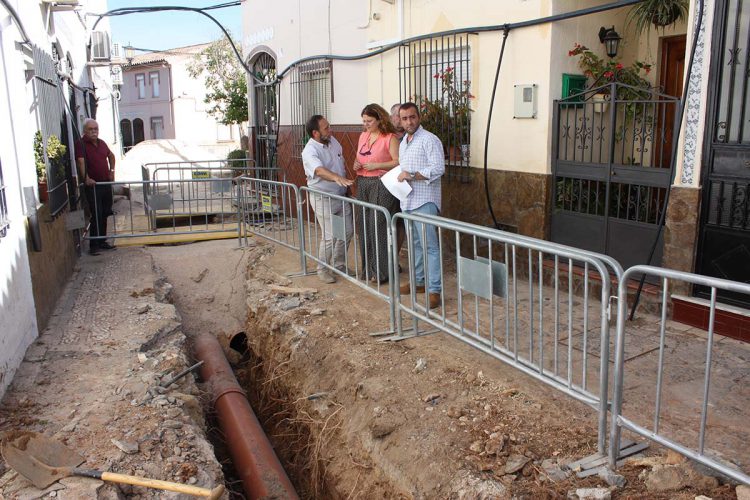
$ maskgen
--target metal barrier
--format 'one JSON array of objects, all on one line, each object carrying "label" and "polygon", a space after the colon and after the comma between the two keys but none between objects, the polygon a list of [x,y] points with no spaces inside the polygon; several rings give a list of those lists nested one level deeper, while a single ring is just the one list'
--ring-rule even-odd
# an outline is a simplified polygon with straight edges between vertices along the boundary
[{"label": "metal barrier", "polygon": [[[111,182],[97,182],[97,189],[103,189],[105,193],[104,199],[94,196],[89,204],[89,210],[92,214],[91,223],[104,227],[105,235],[87,233],[84,239],[97,240],[154,236],[167,234],[178,235],[201,233],[224,233],[230,231],[239,231],[236,203],[237,195],[233,179],[196,179],[153,181]],[[117,197],[112,208],[106,200],[107,195],[111,198],[113,194]],[[110,216],[112,221],[110,229],[105,229]]]},{"label": "metal barrier", "polygon": [[246,246],[248,234],[254,234],[298,252],[302,273],[306,273],[306,262],[303,252],[304,241],[303,224],[298,203],[301,199],[299,189],[296,185],[277,181],[245,177],[241,177],[237,179],[238,197],[238,215],[241,225],[240,231]]},{"label": "metal barrier", "polygon": [[[609,463],[610,468],[616,468],[620,453],[621,429],[626,429],[677,452],[719,472],[727,477],[750,485],[750,476],[719,461],[705,454],[706,433],[709,404],[709,392],[711,385],[711,370],[715,344],[714,339],[718,289],[746,294],[750,294],[750,285],[726,280],[649,266],[640,265],[629,268],[624,274],[618,288],[618,310],[615,361],[614,395],[612,406],[612,419],[610,432]],[[661,421],[662,394],[664,385],[667,324],[667,315],[669,304],[669,283],[670,279],[710,288],[711,295],[706,343],[706,355],[703,370],[703,382],[696,448],[679,442],[676,437],[667,437],[660,427]],[[634,421],[635,417],[629,418],[623,415],[624,383],[625,368],[624,355],[626,335],[627,301],[627,290],[626,283],[629,278],[638,278],[641,274],[655,276],[661,279],[662,292],[660,321],[656,387],[655,386],[653,425],[649,428]],[[685,424],[680,423],[680,432],[685,432]],[[748,408],[745,404],[744,417],[748,416]]]},{"label": "metal barrier", "polygon": [[[419,320],[448,334],[597,409],[598,413],[598,452],[604,455],[606,438],[609,347],[609,326],[608,305],[611,283],[608,269],[603,261],[589,253],[543,241],[467,224],[435,216],[398,213],[392,218],[392,232],[400,218],[405,222],[409,257],[410,283],[414,283],[414,239],[416,231],[421,231],[423,242],[429,227],[437,232],[440,280],[442,289],[439,306],[431,310],[427,293],[423,303],[417,300],[416,287],[411,285],[408,303],[402,303],[399,287],[394,287],[396,310],[396,340],[422,334],[419,330]],[[554,268],[554,287],[548,303],[542,279],[543,260],[552,259]],[[572,270],[575,264],[583,265],[583,298],[574,295]],[[593,274],[602,282],[599,301],[591,298],[588,287]],[[412,333],[408,336],[403,328],[402,311],[413,319]],[[594,368],[594,377],[589,371],[589,357],[591,348],[600,361],[598,369]],[[455,257],[450,261],[446,248],[448,239],[456,243]],[[599,321],[598,327],[588,322],[592,311]],[[430,283],[429,266],[425,265],[425,283]],[[567,280],[567,293],[561,289],[561,277]],[[422,261],[427,263],[427,249],[422,246]],[[561,263],[568,266],[567,273],[560,273]],[[591,387],[589,379],[594,379],[599,386]],[[519,259],[528,262],[519,269]],[[574,315],[580,310],[582,305],[583,315]]]},{"label": "metal barrier", "polygon": [[[300,218],[308,221],[306,239],[303,249],[304,256],[317,263],[319,272],[335,274],[357,285],[372,294],[384,300],[389,304],[390,314],[388,335],[395,332],[395,308],[394,299],[395,279],[398,275],[397,267],[394,275],[393,254],[390,250],[394,241],[390,213],[384,207],[355,199],[314,190],[303,186],[300,191],[304,199],[305,213],[300,204]],[[335,262],[337,253],[339,261]]]},{"label": "metal barrier", "polygon": [[[254,159],[215,159],[213,160],[179,161],[169,162],[154,162],[142,164],[142,172],[144,171],[149,175],[143,180],[183,180],[187,177],[189,179],[204,179],[214,177],[236,177],[240,175],[278,180],[274,177],[259,176],[255,173],[265,172],[272,169],[262,168],[256,168]],[[159,172],[162,176],[166,175],[167,179],[158,179]],[[268,172],[276,174],[279,172]]]}]

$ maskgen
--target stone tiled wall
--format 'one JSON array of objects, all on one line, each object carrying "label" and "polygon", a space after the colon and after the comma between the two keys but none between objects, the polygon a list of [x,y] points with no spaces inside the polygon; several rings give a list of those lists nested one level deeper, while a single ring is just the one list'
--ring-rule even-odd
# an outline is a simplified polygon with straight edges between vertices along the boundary
[{"label": "stone tiled wall", "polygon": [[67,230],[64,215],[51,220],[47,204],[43,205],[37,214],[40,224],[42,247],[42,252],[34,252],[30,243],[28,248],[33,291],[36,309],[36,314],[40,332],[44,330],[59,298],[74,269],[77,259],[77,253],[73,233]]},{"label": "stone tiled wall", "polygon": [[[488,176],[493,210],[498,221],[505,229],[536,238],[546,239],[549,234],[549,218],[548,213],[551,182],[551,176],[510,171],[488,170]],[[453,180],[443,182],[443,216],[480,225],[492,226],[493,224],[487,205],[483,170],[478,168],[469,168],[469,183],[463,183]]]},{"label": "stone tiled wall", "polygon": [[[695,258],[697,247],[699,220],[699,211],[701,192],[700,188],[686,187],[672,187],[670,197],[664,231],[664,249],[662,267],[689,272],[694,272]],[[675,290],[675,293],[688,294],[689,290],[686,285],[680,285],[678,281],[674,284],[683,287],[679,290]]]}]

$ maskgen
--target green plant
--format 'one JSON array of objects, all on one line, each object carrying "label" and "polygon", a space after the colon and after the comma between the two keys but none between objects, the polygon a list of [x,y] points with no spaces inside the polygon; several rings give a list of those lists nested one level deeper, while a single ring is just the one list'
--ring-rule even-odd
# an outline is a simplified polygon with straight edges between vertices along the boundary
[{"label": "green plant", "polygon": [[592,87],[615,81],[638,88],[634,89],[623,88],[618,91],[618,99],[633,100],[647,98],[650,94],[651,84],[640,74],[648,75],[653,67],[649,64],[636,60],[632,65],[626,66],[618,60],[614,59],[605,60],[582,44],[575,43],[573,49],[568,52],[569,57],[579,57],[578,64],[583,71],[585,76],[593,80]]},{"label": "green plant", "polygon": [[635,32],[640,35],[647,33],[651,24],[659,27],[664,28],[687,18],[689,6],[688,0],[643,0],[635,5],[629,12],[627,18],[628,25],[634,25]]},{"label": "green plant", "polygon": [[46,164],[44,156],[44,152],[43,137],[41,131],[37,131],[34,135],[33,147],[34,149],[35,165],[38,181],[42,182],[46,180]]},{"label": "green plant", "polygon": [[247,157],[247,152],[244,150],[240,149],[236,149],[228,153],[227,158],[227,160],[239,160],[246,159]]},{"label": "green plant", "polygon": [[[66,158],[67,147],[61,142],[57,136],[52,134],[47,141],[46,150],[46,156],[49,161],[51,168],[50,172],[54,173],[58,180],[64,177],[65,173],[65,167],[67,163],[67,156]],[[47,169],[45,159],[45,150],[43,138],[41,131],[37,131],[34,136],[34,151],[36,172],[38,181],[43,182],[47,181]]]},{"label": "green plant", "polygon": [[440,94],[433,99],[422,96],[415,96],[415,101],[419,106],[422,126],[438,136],[445,147],[466,144],[470,144],[470,118],[469,114],[473,111],[470,107],[470,99],[475,98],[470,92],[470,80],[464,80],[461,86],[457,85],[454,68],[449,67],[432,75],[434,79],[440,81]]}]

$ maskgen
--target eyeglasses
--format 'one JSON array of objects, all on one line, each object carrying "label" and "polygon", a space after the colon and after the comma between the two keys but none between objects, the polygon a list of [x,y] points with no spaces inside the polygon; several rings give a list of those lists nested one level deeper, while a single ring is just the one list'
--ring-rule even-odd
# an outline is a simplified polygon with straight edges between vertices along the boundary
[{"label": "eyeglasses", "polygon": [[368,147],[367,151],[363,151],[364,149],[367,145],[367,143],[364,143],[359,152],[359,155],[366,156],[370,155],[372,154],[371,149],[372,149],[372,145],[369,145],[369,149]]}]

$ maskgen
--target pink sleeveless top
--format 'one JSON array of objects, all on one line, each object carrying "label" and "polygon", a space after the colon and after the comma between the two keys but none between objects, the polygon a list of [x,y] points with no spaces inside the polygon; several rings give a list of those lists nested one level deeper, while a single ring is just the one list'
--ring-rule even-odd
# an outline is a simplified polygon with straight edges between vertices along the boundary
[{"label": "pink sleeveless top", "polygon": [[[356,159],[363,165],[369,163],[382,163],[391,161],[392,159],[389,148],[390,141],[393,134],[380,134],[374,143],[370,147],[369,142],[371,134],[368,132],[362,132],[359,137],[357,153]],[[370,171],[363,168],[357,171],[357,176],[370,177],[379,177],[385,174],[388,170],[374,170]]]}]

